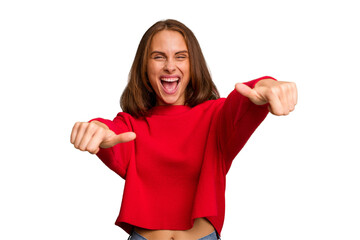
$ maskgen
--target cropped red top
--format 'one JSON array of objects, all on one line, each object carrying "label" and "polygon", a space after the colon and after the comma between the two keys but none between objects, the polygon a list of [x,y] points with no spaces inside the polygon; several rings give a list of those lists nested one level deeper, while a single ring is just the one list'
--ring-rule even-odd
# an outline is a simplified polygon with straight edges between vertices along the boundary
[{"label": "cropped red top", "polygon": [[[268,113],[267,105],[257,106],[235,90],[226,98],[207,101],[192,108],[188,106],[156,106],[151,109],[149,116],[142,118],[135,118],[128,114],[122,112],[117,115],[113,121],[100,118],[92,119],[104,123],[117,134],[130,131],[135,132],[137,137],[134,141],[118,144],[111,148],[100,150],[97,155],[107,166],[121,176],[125,181],[123,196],[120,212],[115,224],[130,234],[133,226],[149,229],[186,230],[192,228],[195,218],[205,217],[210,221],[220,235],[222,229],[225,213],[225,191],[226,175],[235,157],[258,126],[264,119]],[[264,77],[245,83],[253,88],[259,80],[272,77]]]}]

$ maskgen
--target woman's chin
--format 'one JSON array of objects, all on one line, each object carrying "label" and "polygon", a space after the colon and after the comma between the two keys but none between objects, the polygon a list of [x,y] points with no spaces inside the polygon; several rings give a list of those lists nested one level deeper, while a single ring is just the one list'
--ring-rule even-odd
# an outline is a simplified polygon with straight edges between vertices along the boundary
[{"label": "woman's chin", "polygon": [[168,96],[166,97],[161,98],[163,99],[158,99],[157,105],[184,105],[184,101],[183,101],[177,96]]}]

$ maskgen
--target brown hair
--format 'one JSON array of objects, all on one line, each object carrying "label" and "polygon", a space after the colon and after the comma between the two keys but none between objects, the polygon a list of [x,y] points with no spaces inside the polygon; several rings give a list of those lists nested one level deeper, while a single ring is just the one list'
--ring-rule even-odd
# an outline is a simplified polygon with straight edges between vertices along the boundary
[{"label": "brown hair", "polygon": [[169,19],[169,20],[160,21],[156,23],[147,30],[140,41],[135,57],[130,71],[128,83],[121,97],[120,104],[123,111],[128,113],[135,117],[145,116],[148,110],[156,105],[156,94],[153,90],[150,84],[146,73],[148,58],[148,53],[153,36],[158,32],[164,30],[172,30],[181,33],[185,40],[188,49],[190,62],[190,80],[185,93],[185,105],[193,107],[208,100],[219,99],[219,94],[217,88],[213,82],[204,57],[199,44],[195,36],[192,31],[179,21]]}]

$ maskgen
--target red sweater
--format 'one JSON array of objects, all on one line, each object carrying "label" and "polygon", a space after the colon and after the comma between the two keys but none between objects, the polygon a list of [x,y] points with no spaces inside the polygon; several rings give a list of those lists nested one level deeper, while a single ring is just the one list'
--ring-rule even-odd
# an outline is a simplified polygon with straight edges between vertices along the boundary
[{"label": "red sweater", "polygon": [[[184,105],[176,106],[157,106],[152,108],[148,117],[144,118],[135,118],[128,114],[121,112],[112,121],[99,118],[93,119],[104,123],[117,134],[124,132],[133,131],[137,136],[134,141],[118,144],[111,148],[101,149],[97,155],[108,167],[125,179],[125,183],[120,213],[115,223],[130,234],[133,226],[137,226],[148,229],[185,230],[192,228],[195,218],[206,217],[220,234],[223,226],[225,211],[225,191],[226,175],[231,165],[233,160],[255,130],[268,114],[267,105],[257,106],[235,90],[226,98],[207,101],[192,108]],[[257,81],[268,77],[264,77],[245,83],[253,88]]]}]

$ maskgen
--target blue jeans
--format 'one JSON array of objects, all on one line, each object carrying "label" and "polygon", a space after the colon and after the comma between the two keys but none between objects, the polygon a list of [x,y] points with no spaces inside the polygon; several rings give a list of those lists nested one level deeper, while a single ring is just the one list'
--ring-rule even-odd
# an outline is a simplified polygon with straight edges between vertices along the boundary
[{"label": "blue jeans", "polygon": [[[219,238],[218,235],[216,231],[215,231],[210,234],[206,236],[199,239],[197,240],[220,240],[220,236]],[[132,234],[129,236],[128,240],[147,240],[146,238],[142,236],[134,230],[133,230]]]}]

